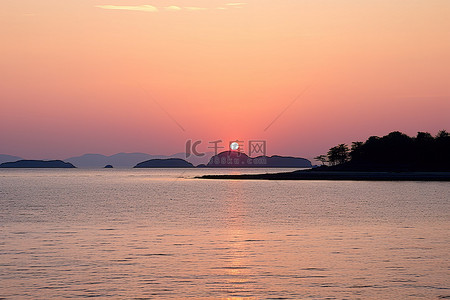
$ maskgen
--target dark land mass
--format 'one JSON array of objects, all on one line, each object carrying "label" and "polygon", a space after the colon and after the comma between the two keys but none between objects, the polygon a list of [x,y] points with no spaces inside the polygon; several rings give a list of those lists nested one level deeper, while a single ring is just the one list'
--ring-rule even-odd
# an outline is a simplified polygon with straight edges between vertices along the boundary
[{"label": "dark land mass", "polygon": [[310,168],[313,166],[309,160],[303,158],[291,157],[277,156],[277,155],[269,157],[267,156],[260,156],[253,158],[250,157],[244,153],[239,152],[235,151],[224,151],[212,157],[206,167],[211,168]]},{"label": "dark land mass", "polygon": [[76,168],[75,166],[70,163],[65,162],[60,160],[51,160],[47,161],[41,160],[20,160],[18,161],[12,162],[8,162],[0,164],[0,168]]},{"label": "dark land mass", "polygon": [[255,174],[233,175],[206,175],[197,178],[208,179],[229,179],[252,180],[337,180],[360,181],[450,181],[450,172],[368,172],[335,171],[334,171],[301,170],[292,172],[267,174]]},{"label": "dark land mass", "polygon": [[[434,137],[425,132],[419,132],[416,137],[411,137],[398,131],[389,133],[388,135],[381,137],[372,136],[364,142],[354,142],[351,149],[348,153],[337,154],[337,164],[328,167],[324,166],[316,171],[377,171],[400,172],[450,172],[450,136],[444,129]],[[333,156],[332,150],[340,146],[330,148],[329,157]],[[339,161],[340,157],[344,158]]]},{"label": "dark land mass", "polygon": [[153,159],[139,163],[133,168],[194,168],[194,166],[190,163],[182,159],[176,158],[171,158],[167,159]]},{"label": "dark land mass", "polygon": [[113,168],[113,166],[111,165],[107,165],[103,168],[111,169],[109,168]]},{"label": "dark land mass", "polygon": [[443,129],[434,137],[427,133],[419,132],[416,137],[410,137],[397,131],[382,137],[371,136],[366,142],[354,142],[350,150],[347,145],[341,144],[330,149],[327,155],[321,155],[327,161],[331,166],[322,166],[309,170],[301,170],[292,172],[272,174],[230,175],[207,175],[199,178],[216,179],[254,179],[277,180],[359,180],[382,181],[450,181],[450,135]]}]

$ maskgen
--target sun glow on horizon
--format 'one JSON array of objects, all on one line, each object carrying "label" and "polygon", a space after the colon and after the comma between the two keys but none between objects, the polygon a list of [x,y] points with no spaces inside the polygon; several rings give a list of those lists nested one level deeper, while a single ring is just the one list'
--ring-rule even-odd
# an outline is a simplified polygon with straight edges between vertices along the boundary
[{"label": "sun glow on horizon", "polygon": [[[98,0],[62,1],[16,0],[0,4],[3,25],[0,29],[2,44],[0,84],[1,94],[0,127],[9,129],[0,131],[0,153],[30,157],[48,157],[63,158],[85,153],[139,152],[169,154],[181,152],[187,139],[232,141],[236,136],[245,141],[256,139],[266,139],[272,153],[313,157],[339,142],[349,142],[398,130],[414,136],[419,130],[434,133],[441,129],[449,129],[450,93],[447,82],[450,75],[449,0],[398,2],[383,0],[372,2],[349,0],[344,3],[328,0],[317,2],[291,1],[240,1],[207,0],[152,1],[145,4],[122,5],[118,3]],[[294,101],[307,85],[311,87],[299,99]]]}]

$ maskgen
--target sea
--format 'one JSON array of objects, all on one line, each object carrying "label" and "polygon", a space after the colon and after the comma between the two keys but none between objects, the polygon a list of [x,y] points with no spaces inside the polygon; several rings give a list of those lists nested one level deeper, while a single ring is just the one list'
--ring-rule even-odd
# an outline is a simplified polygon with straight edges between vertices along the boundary
[{"label": "sea", "polygon": [[0,169],[0,299],[59,299],[63,298],[136,299],[444,299],[450,299],[450,182],[407,182],[208,180],[195,177],[207,174],[245,174],[288,171],[282,169]]}]

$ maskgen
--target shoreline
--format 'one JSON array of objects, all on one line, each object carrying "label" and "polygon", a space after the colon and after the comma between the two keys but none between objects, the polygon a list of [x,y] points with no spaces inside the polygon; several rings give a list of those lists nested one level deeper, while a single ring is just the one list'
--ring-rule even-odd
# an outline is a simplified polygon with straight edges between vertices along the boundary
[{"label": "shoreline", "polygon": [[293,172],[277,173],[255,174],[229,175],[204,175],[195,178],[200,179],[218,179],[241,180],[336,180],[359,181],[450,181],[450,172],[368,172],[346,171],[295,171]]}]

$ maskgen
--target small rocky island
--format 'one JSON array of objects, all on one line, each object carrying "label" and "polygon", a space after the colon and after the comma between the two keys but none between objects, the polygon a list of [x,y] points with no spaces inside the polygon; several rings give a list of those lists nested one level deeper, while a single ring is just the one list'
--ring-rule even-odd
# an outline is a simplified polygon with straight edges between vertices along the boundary
[{"label": "small rocky island", "polygon": [[194,168],[194,166],[190,163],[182,159],[176,158],[171,158],[167,159],[153,159],[142,162],[137,164],[134,168]]},{"label": "small rocky island", "polygon": [[111,165],[109,164],[104,167],[104,168],[108,169],[115,168]]},{"label": "small rocky island", "polygon": [[49,161],[41,160],[17,160],[19,161],[11,162],[7,162],[0,164],[0,168],[76,168],[75,166],[70,163],[65,162],[60,160],[47,160]]}]

